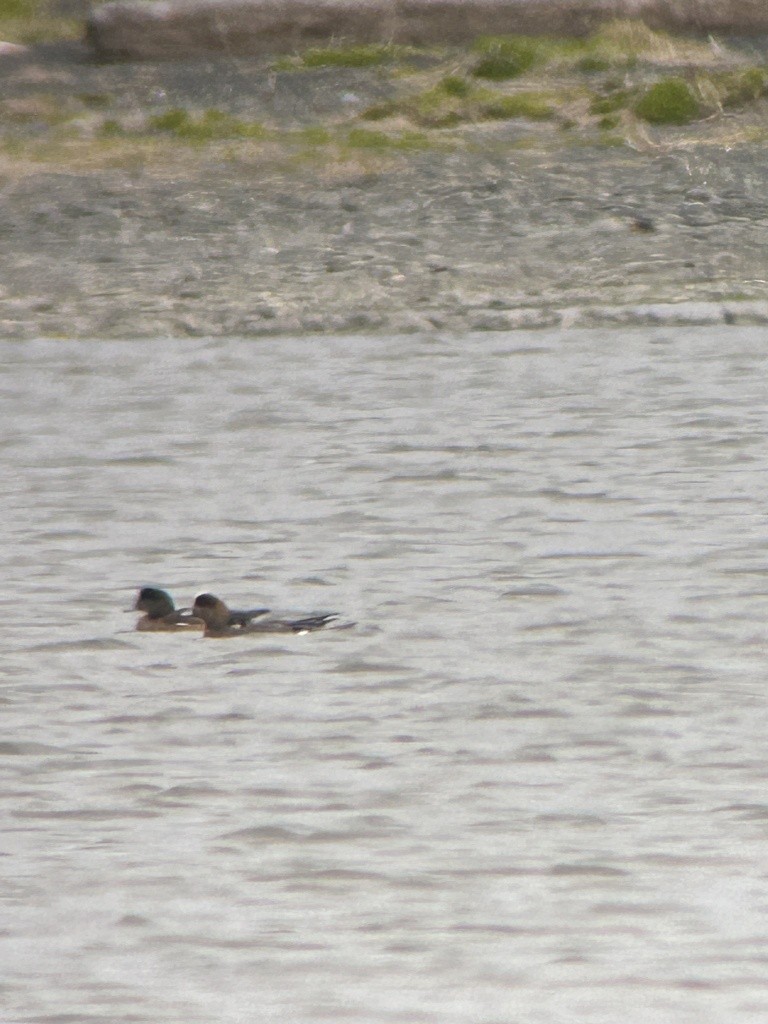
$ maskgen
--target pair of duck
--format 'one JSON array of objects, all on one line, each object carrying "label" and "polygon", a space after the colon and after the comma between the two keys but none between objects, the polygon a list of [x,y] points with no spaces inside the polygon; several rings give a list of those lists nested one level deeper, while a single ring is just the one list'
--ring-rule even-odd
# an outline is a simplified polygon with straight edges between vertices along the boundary
[{"label": "pair of duck", "polygon": [[232,610],[221,600],[212,594],[204,593],[196,597],[192,609],[176,609],[171,596],[165,591],[151,587],[145,587],[140,590],[133,610],[144,613],[135,626],[138,631],[161,631],[166,632],[202,630],[204,635],[210,637],[224,637],[256,633],[290,633],[299,634],[321,629],[339,618],[338,613],[323,613],[294,618],[282,617],[265,608],[242,610]]}]

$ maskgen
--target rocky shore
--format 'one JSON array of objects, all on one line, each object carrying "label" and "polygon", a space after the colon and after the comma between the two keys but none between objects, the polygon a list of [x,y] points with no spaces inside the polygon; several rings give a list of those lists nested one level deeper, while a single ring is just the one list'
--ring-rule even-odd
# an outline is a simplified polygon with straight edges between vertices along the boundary
[{"label": "rocky shore", "polygon": [[[677,128],[647,128],[635,138],[616,138],[603,124],[580,124],[570,107],[552,117],[473,120],[433,131],[413,125],[393,106],[386,127],[360,118],[372,106],[396,102],[412,84],[385,67],[277,69],[268,62],[239,61],[99,66],[76,44],[32,50],[0,62],[4,132],[0,160],[0,338],[36,336],[114,338],[198,335],[254,336],[332,332],[483,331],[554,325],[768,322],[768,216],[762,124],[766,100]],[[417,72],[435,75],[429,61]]]}]

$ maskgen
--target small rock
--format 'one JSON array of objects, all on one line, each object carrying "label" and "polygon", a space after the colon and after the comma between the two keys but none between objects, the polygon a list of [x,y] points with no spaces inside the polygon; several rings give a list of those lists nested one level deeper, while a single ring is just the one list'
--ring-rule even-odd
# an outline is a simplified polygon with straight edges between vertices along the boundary
[{"label": "small rock", "polygon": [[656,230],[655,222],[649,216],[639,215],[633,218],[631,222],[631,229],[639,233],[650,233]]}]

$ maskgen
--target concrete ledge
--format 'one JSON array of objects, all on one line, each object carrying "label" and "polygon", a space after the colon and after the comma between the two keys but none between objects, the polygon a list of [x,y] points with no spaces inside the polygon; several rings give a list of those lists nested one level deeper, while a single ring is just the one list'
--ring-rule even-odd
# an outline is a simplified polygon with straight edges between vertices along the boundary
[{"label": "concrete ledge", "polygon": [[98,58],[113,60],[147,60],[187,58],[216,54],[237,56],[295,52],[304,48],[342,40],[349,43],[393,42],[412,45],[461,44],[479,35],[505,33],[583,35],[610,18],[642,18],[649,26],[682,32],[736,34],[768,34],[768,0],[160,0],[116,0],[94,9],[87,20],[87,39]]}]

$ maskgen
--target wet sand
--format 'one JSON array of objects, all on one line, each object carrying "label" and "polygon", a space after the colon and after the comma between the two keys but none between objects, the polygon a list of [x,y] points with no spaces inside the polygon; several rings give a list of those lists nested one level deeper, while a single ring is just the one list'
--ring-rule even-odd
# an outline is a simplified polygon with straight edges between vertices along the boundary
[{"label": "wet sand", "polygon": [[[461,148],[435,145],[422,150],[296,160],[290,165],[181,147],[172,162],[85,167],[25,162],[5,154],[0,172],[0,337],[152,337],[168,335],[271,335],[348,331],[387,332],[493,330],[560,324],[768,322],[768,210],[762,141],[729,145],[706,134],[693,146],[648,140],[644,147],[613,147],[519,120],[468,127]],[[118,94],[123,108],[209,104],[298,127],[376,102],[390,88],[378,70],[339,70],[279,76],[252,62],[99,66],[75,47],[51,47],[0,67],[5,98],[23,103],[52,92],[87,104],[105,93]]]}]

